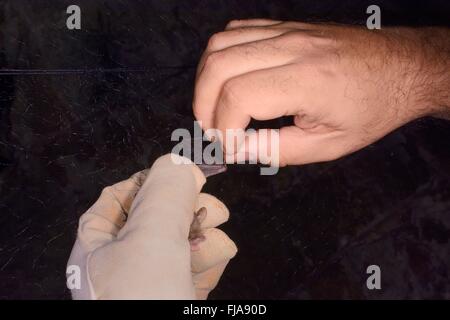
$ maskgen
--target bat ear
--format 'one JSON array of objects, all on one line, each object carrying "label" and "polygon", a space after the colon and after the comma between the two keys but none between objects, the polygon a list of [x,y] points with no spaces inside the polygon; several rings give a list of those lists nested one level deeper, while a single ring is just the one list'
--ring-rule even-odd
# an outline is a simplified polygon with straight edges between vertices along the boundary
[{"label": "bat ear", "polygon": [[206,207],[202,207],[197,211],[196,216],[197,214],[197,218],[200,224],[205,220],[207,215],[207,211]]},{"label": "bat ear", "polygon": [[227,221],[229,217],[229,212],[226,206],[219,200],[215,197],[209,194],[205,193],[199,193],[198,200],[195,207],[195,212],[199,212],[200,209],[204,207],[207,211],[206,217],[201,226],[203,230],[204,229],[215,227]]}]

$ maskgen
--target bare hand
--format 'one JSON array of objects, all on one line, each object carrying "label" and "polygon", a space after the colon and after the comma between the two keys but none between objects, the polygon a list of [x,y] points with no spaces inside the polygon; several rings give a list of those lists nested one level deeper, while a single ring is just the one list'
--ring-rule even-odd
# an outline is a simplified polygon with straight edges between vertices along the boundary
[{"label": "bare hand", "polygon": [[[246,128],[252,118],[258,120],[267,120],[289,115],[294,117],[294,125],[282,128],[280,132],[280,165],[299,164],[332,160],[367,146],[393,130],[416,118],[446,111],[449,105],[449,55],[450,41],[449,30],[444,28],[387,28],[371,31],[361,27],[311,24],[256,19],[230,22],[224,31],[212,36],[198,66],[193,109],[197,120],[201,120],[203,129],[216,128],[220,130]],[[245,150],[252,154],[257,150]]]}]

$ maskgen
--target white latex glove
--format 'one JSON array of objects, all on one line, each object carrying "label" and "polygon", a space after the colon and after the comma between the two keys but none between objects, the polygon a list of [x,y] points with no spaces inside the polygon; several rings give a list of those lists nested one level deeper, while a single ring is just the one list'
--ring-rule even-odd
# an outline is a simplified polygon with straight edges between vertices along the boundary
[{"label": "white latex glove", "polygon": [[[223,232],[215,227],[228,220],[229,213],[224,204],[214,197],[200,192],[206,178],[195,164],[175,164],[171,159],[177,155],[168,154],[156,160],[151,169],[138,172],[130,178],[104,189],[99,199],[80,219],[77,239],[67,266],[76,265],[81,269],[81,289],[72,289],[73,299],[206,299],[209,293],[216,285],[229,261],[238,252],[234,242]],[[199,244],[197,251],[191,251],[188,236],[194,212],[205,206],[208,214],[202,224],[205,240]]]}]

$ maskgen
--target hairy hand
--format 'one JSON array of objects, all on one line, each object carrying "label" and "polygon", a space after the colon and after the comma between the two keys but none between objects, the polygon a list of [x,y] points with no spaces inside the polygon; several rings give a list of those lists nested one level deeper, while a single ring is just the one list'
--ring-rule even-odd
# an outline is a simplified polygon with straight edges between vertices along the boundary
[{"label": "hairy hand", "polygon": [[[203,129],[216,128],[223,131],[227,129],[245,129],[252,118],[258,120],[267,120],[285,116],[294,116],[294,125],[280,129],[279,153],[279,165],[300,164],[332,160],[367,146],[405,123],[419,117],[442,112],[449,104],[449,36],[448,29],[430,28],[417,29],[405,28],[387,28],[380,30],[368,30],[363,27],[299,23],[256,19],[230,22],[224,31],[212,36],[198,66],[193,107],[196,119],[202,121]],[[245,154],[257,154],[257,150],[246,150]]]}]

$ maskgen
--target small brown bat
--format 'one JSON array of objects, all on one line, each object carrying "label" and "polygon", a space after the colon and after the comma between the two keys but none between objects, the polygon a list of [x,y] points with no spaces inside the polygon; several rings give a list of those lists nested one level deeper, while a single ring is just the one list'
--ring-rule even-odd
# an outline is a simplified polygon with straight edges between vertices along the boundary
[{"label": "small brown bat", "polygon": [[[199,250],[199,243],[205,240],[205,236],[201,233],[201,224],[205,219],[207,214],[207,210],[204,206],[194,213],[193,220],[191,224],[188,239],[190,243],[192,252]],[[202,171],[206,178],[221,173],[225,172],[227,168],[225,164],[198,164],[199,169]]]},{"label": "small brown bat", "polygon": [[[201,207],[197,212],[194,212],[193,221],[191,222],[190,229],[188,237],[192,251],[196,251],[199,250],[198,244],[205,240],[205,236],[203,234],[201,230],[201,224],[205,219],[207,214],[207,210],[205,207]],[[206,178],[226,171],[227,169],[226,165],[222,164],[199,164],[198,167],[202,171]],[[138,177],[138,185],[142,186],[147,175],[147,171],[145,174],[140,174]],[[124,216],[123,221],[126,222],[128,218],[128,212],[123,211]]]},{"label": "small brown bat", "polygon": [[194,215],[193,220],[191,224],[188,239],[190,243],[192,252],[193,251],[197,251],[199,249],[198,244],[203,241],[205,240],[205,236],[202,234],[201,229],[201,224],[205,219],[207,214],[207,210],[205,207],[201,207],[197,212],[194,212]]}]

